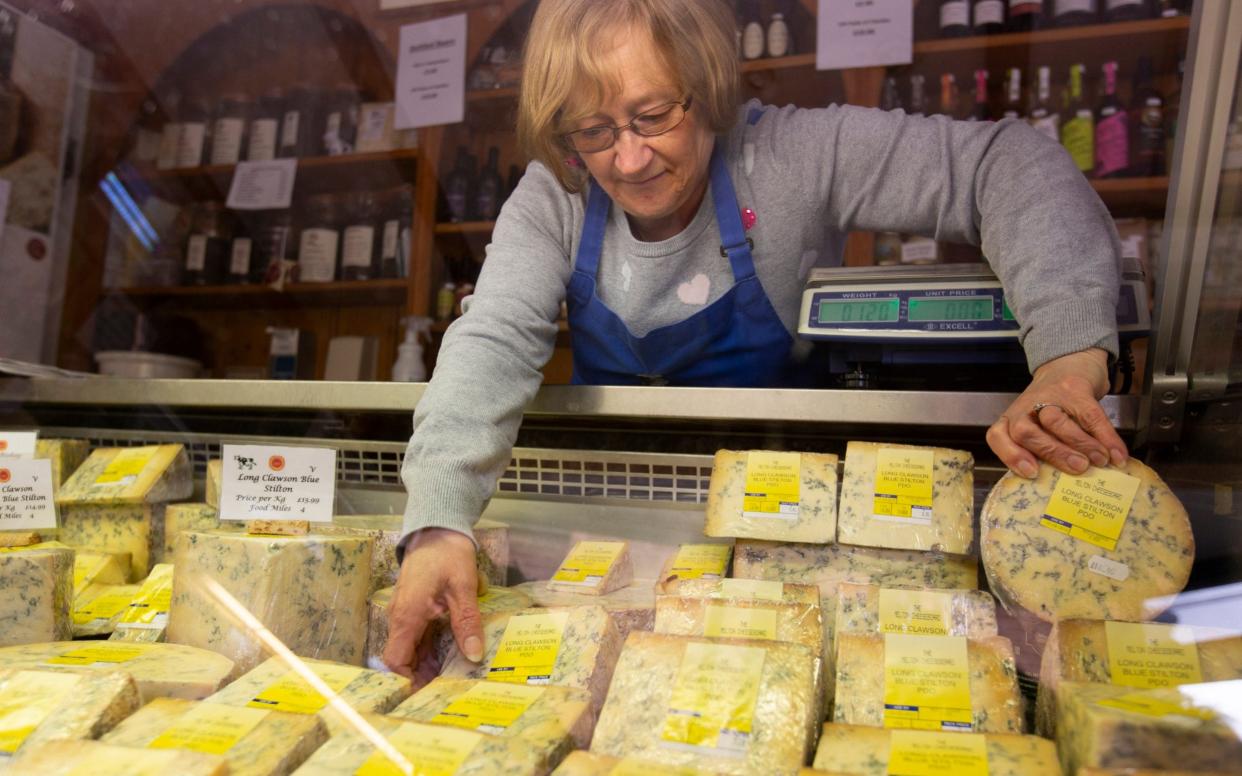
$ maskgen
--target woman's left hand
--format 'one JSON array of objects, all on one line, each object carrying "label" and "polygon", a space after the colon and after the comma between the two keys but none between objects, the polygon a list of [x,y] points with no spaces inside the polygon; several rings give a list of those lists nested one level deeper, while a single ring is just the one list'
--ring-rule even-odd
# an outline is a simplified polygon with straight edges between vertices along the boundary
[{"label": "woman's left hand", "polygon": [[1098,347],[1053,359],[1035,370],[1031,384],[989,429],[986,437],[990,447],[1011,471],[1029,479],[1038,475],[1037,458],[1046,461],[1065,473],[1080,474],[1091,465],[1123,465],[1128,456],[1127,450],[1098,401],[1108,392],[1109,382],[1106,353]]}]

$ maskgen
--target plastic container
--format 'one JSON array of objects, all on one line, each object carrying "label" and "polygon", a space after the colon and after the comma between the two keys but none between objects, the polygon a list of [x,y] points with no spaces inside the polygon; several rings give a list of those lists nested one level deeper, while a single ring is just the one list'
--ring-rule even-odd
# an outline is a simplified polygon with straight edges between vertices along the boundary
[{"label": "plastic container", "polygon": [[94,355],[101,375],[131,378],[167,378],[171,379],[196,378],[200,376],[203,366],[198,360],[161,354],[136,351],[103,351]]}]

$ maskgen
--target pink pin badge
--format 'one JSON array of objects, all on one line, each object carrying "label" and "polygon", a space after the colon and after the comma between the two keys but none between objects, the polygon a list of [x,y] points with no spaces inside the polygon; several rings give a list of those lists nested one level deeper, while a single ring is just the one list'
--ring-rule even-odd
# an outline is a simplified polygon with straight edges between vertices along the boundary
[{"label": "pink pin badge", "polygon": [[742,221],[745,231],[749,231],[755,224],[757,219],[754,211],[749,208],[743,208],[741,214]]}]

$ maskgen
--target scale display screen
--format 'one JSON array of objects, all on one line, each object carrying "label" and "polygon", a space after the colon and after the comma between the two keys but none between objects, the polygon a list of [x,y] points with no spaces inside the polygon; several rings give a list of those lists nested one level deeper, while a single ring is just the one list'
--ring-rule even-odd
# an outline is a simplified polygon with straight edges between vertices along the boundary
[{"label": "scale display screen", "polygon": [[901,302],[898,297],[882,298],[836,300],[824,300],[819,303],[818,320],[822,323],[883,322],[895,322],[899,320]]},{"label": "scale display screen", "polygon": [[913,322],[957,322],[990,321],[994,318],[994,302],[992,297],[910,297],[908,301],[908,321]]}]

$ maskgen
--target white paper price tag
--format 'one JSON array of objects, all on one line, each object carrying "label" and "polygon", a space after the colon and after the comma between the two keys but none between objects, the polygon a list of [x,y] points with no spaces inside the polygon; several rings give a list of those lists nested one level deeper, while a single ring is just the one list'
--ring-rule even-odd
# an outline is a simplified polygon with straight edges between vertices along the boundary
[{"label": "white paper price tag", "polygon": [[51,461],[46,459],[0,459],[0,531],[46,529],[56,529],[57,517],[53,496],[53,482]]},{"label": "white paper price tag", "polygon": [[840,69],[901,64],[909,64],[912,60],[913,3],[908,0],[819,0],[817,22],[816,67],[821,70]]},{"label": "white paper price tag", "polygon": [[398,57],[394,127],[402,129],[462,122],[464,114],[465,55],[467,31],[467,18],[465,13],[424,22],[402,26],[400,32],[400,49]]},{"label": "white paper price tag", "polygon": [[266,161],[249,161],[237,163],[226,203],[228,208],[239,210],[285,209],[290,207],[297,168],[297,160],[292,158]]},{"label": "white paper price tag", "polygon": [[38,435],[38,431],[30,431],[24,432],[0,430],[0,458],[32,458],[35,454]]},{"label": "white paper price tag", "polygon": [[334,510],[336,450],[323,448],[227,444],[222,446],[222,488],[219,512],[221,519],[238,521],[257,520],[304,520],[314,522],[331,522]]}]

